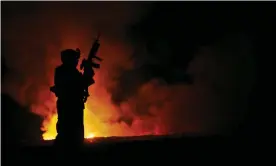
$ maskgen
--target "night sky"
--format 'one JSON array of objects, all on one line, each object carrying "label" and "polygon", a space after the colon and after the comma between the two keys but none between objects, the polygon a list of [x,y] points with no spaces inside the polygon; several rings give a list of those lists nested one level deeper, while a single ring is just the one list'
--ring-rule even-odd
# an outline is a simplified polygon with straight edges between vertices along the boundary
[{"label": "night sky", "polygon": [[[16,125],[28,121],[29,125],[25,127],[26,131],[38,131],[43,118],[52,112],[48,109],[41,111],[25,111],[26,108],[32,110],[33,106],[46,106],[45,101],[49,101],[49,88],[53,83],[53,69],[60,64],[59,53],[62,49],[79,47],[86,56],[94,37],[99,30],[102,35],[99,56],[103,58],[102,67],[97,73],[98,89],[94,94],[94,98],[103,95],[103,90],[110,99],[111,105],[116,108],[116,113],[107,111],[101,114],[115,114],[107,118],[99,118],[109,125],[117,124],[126,126],[135,130],[157,130],[161,134],[178,133],[217,134],[232,134],[236,132],[251,136],[263,132],[262,127],[271,105],[271,51],[271,38],[272,26],[274,22],[271,4],[252,3],[178,2],[173,3],[165,2],[160,3],[140,2],[5,2],[1,2],[2,58],[2,99],[4,115],[17,120],[6,122],[15,129],[13,134],[17,132]],[[31,114],[19,118],[18,110]],[[11,101],[18,103],[20,108],[11,108]],[[27,132],[34,136],[30,138],[37,137],[39,132]]]}]

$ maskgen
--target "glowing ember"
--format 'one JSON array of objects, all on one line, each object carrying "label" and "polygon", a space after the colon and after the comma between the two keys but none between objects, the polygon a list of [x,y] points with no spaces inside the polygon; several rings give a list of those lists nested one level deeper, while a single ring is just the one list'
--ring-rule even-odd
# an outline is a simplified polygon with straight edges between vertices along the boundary
[{"label": "glowing ember", "polygon": [[91,133],[89,134],[88,134],[86,138],[90,139],[95,137],[96,136],[92,133]]}]

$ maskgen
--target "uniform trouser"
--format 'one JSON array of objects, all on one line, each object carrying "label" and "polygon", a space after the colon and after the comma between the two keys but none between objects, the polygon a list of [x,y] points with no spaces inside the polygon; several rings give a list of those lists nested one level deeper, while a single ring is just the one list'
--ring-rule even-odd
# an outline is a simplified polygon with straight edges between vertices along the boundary
[{"label": "uniform trouser", "polygon": [[83,107],[79,106],[79,105],[66,102],[59,102],[58,100],[57,104],[58,118],[57,126],[56,124],[57,136],[55,142],[56,145],[61,146],[66,146],[70,145],[70,147],[74,146],[78,146],[82,145],[84,139],[84,135],[83,114]]}]

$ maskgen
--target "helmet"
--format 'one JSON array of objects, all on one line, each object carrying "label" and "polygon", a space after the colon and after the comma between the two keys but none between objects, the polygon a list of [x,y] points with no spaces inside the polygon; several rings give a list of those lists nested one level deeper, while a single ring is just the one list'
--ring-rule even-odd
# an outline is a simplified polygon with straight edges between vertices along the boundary
[{"label": "helmet", "polygon": [[61,52],[61,59],[63,63],[69,63],[67,62],[71,63],[70,62],[78,60],[80,57],[80,50],[78,47],[76,50],[70,49],[66,49],[62,51]]}]

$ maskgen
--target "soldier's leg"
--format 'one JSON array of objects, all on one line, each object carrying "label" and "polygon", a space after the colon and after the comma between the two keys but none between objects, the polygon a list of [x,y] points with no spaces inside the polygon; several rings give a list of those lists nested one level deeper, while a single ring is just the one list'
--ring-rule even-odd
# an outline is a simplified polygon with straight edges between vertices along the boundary
[{"label": "soldier's leg", "polygon": [[78,146],[81,146],[83,144],[84,140],[84,126],[83,122],[84,124],[83,119],[83,109],[79,109],[77,118],[76,123],[76,139]]},{"label": "soldier's leg", "polygon": [[69,120],[67,116],[69,109],[68,111],[68,107],[66,103],[58,102],[57,103],[58,121],[56,125],[57,135],[55,143],[56,144],[61,147],[65,147],[69,142],[70,138],[70,122],[67,122],[71,120],[70,119]]}]

